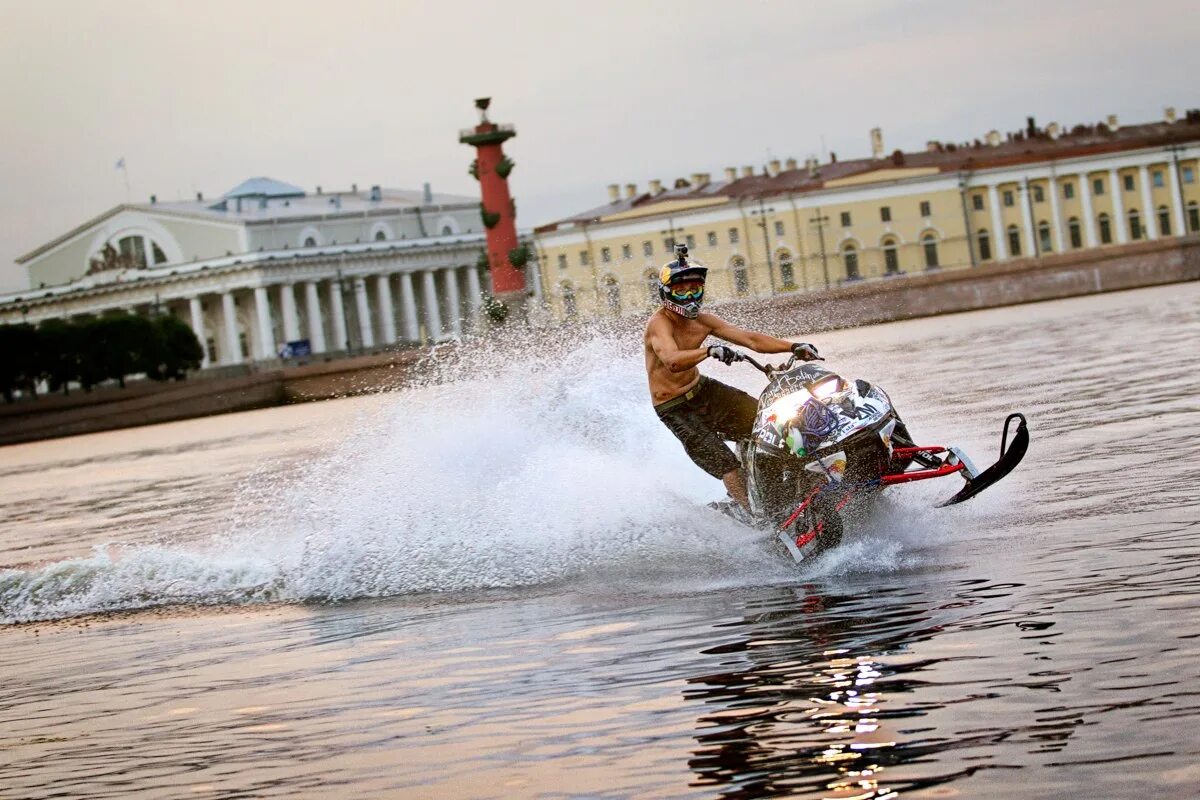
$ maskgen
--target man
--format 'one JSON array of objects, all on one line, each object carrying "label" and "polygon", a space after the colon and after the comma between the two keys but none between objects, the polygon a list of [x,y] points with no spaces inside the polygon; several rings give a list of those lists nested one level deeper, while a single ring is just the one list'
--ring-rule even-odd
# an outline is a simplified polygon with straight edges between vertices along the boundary
[{"label": "man", "polygon": [[761,353],[793,353],[804,359],[817,358],[817,348],[808,344],[795,344],[760,333],[743,330],[710,313],[700,313],[707,268],[689,262],[687,245],[675,245],[676,260],[665,265],[659,275],[659,295],[663,306],[650,316],[644,335],[646,365],[652,401],[659,417],[681,442],[688,454],[701,469],[722,480],[732,498],[749,514],[747,491],[739,460],[724,442],[747,439],[751,434],[757,410],[757,401],[745,393],[700,374],[696,365],[710,357],[728,365],[745,357],[728,345],[701,346],[710,335]]}]

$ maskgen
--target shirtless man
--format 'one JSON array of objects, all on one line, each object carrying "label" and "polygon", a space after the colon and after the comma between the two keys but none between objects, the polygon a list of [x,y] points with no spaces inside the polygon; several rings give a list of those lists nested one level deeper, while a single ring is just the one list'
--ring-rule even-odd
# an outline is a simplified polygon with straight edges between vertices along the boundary
[{"label": "shirtless man", "polygon": [[738,459],[724,442],[750,438],[758,402],[747,394],[701,374],[696,366],[710,356],[727,364],[744,359],[741,353],[726,345],[701,346],[710,335],[761,353],[793,353],[806,360],[817,357],[817,348],[808,344],[795,344],[760,333],[743,330],[710,313],[700,313],[707,268],[688,261],[686,245],[675,246],[676,260],[664,266],[660,273],[659,295],[663,306],[650,316],[644,335],[646,365],[652,402],[660,419],[682,443],[687,453],[700,468],[723,481],[731,497],[749,513],[746,485]]}]

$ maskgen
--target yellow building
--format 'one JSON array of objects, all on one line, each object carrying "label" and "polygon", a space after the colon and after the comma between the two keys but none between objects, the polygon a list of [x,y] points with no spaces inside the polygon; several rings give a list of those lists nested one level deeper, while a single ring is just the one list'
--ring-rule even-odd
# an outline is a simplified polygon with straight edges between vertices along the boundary
[{"label": "yellow building", "polygon": [[1200,232],[1200,110],[1189,110],[1182,119],[1168,108],[1162,121],[1121,127],[1114,116],[1099,125],[1039,128],[1031,118],[1024,130],[1004,136],[993,130],[981,140],[957,144],[930,141],[923,153],[885,152],[879,129],[871,131],[873,156],[849,161],[771,162],[764,170],[726,168],[723,181],[700,172],[666,186],[655,180],[644,193],[634,184],[609,186],[609,203],[535,229],[541,295],[548,309],[559,318],[636,314],[657,304],[657,268],[671,259],[674,242],[687,242],[694,259],[709,267],[708,301],[816,290],[862,280],[896,279],[930,269],[961,269],[988,263]]}]

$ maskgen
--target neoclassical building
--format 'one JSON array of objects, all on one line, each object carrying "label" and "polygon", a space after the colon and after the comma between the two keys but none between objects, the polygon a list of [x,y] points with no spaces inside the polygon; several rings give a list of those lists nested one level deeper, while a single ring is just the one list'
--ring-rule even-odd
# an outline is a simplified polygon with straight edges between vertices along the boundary
[{"label": "neoclassical building", "polygon": [[113,309],[176,314],[190,324],[205,348],[205,366],[275,359],[287,344],[306,342],[314,353],[358,352],[401,342],[422,343],[460,336],[478,319],[488,272],[477,265],[485,240],[477,198],[421,191],[370,189],[314,193],[268,178],[251,178],[213,201],[198,194],[193,201],[122,204],[17,259],[27,271],[30,290],[0,296],[0,324],[99,314]]},{"label": "neoclassical building", "polygon": [[761,296],[824,288],[861,280],[892,279],[923,270],[968,268],[984,263],[1111,246],[1144,239],[1197,234],[1200,225],[1200,109],[1180,116],[1168,108],[1159,122],[1120,126],[1115,115],[1096,125],[1039,127],[1031,117],[1023,129],[1004,135],[994,130],[974,142],[929,142],[923,152],[886,151],[879,128],[871,132],[872,156],[850,160],[771,161],[763,170],[726,168],[723,180],[714,181],[710,173],[696,173],[666,185],[655,179],[644,192],[636,184],[610,185],[608,203],[535,229],[542,294],[549,309],[560,318],[641,313],[656,303],[656,269],[670,259],[675,241],[686,241],[694,258],[709,267],[709,299]]}]

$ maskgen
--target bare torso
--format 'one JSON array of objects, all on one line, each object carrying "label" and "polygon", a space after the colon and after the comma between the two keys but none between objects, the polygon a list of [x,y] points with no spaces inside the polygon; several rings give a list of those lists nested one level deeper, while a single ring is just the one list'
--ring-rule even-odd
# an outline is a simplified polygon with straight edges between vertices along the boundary
[{"label": "bare torso", "polygon": [[699,381],[700,373],[696,367],[673,373],[655,353],[649,342],[651,331],[656,329],[667,331],[680,351],[697,349],[711,333],[712,328],[698,320],[687,319],[660,308],[649,319],[644,340],[645,360],[652,402],[656,405],[686,393]]}]

